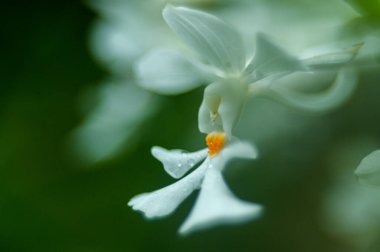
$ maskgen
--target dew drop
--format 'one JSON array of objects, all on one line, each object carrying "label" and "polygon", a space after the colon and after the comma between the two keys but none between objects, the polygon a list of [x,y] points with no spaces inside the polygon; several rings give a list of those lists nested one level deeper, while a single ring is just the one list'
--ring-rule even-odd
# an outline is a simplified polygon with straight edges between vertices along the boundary
[{"label": "dew drop", "polygon": [[192,167],[195,165],[195,160],[191,158],[191,159],[188,160],[189,166]]}]

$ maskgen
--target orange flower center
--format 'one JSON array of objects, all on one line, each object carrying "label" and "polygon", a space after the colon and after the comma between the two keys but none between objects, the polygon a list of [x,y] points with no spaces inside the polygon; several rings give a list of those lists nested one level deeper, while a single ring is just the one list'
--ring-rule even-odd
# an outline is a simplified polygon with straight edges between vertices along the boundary
[{"label": "orange flower center", "polygon": [[212,157],[221,151],[225,143],[225,133],[219,132],[211,132],[213,133],[209,133],[206,137],[206,143],[208,147],[209,151],[208,154],[211,158]]}]

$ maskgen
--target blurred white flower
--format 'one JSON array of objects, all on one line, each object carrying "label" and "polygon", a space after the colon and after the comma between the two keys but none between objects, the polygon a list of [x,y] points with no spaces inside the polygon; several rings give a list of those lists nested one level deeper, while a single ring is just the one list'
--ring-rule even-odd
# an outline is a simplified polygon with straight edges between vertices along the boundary
[{"label": "blurred white flower", "polygon": [[[216,17],[207,13],[183,7],[174,7],[168,4],[163,11],[163,17],[171,29],[197,54],[201,61],[187,57],[177,51],[157,49],[147,55],[137,64],[136,71],[142,86],[150,90],[164,94],[177,94],[193,89],[204,83],[213,83],[206,87],[198,118],[200,131],[204,133],[215,131],[223,131],[230,135],[235,124],[248,97],[256,94],[265,95],[294,106],[308,109],[310,97],[300,94],[284,85],[276,85],[276,80],[286,75],[297,72],[317,71],[322,68],[331,68],[336,69],[351,61],[362,45],[338,52],[333,52],[311,57],[301,60],[292,56],[273,43],[261,33],[257,35],[256,44],[256,52],[253,58],[247,62],[248,58],[244,47],[243,40],[235,29]],[[352,71],[345,70],[341,72],[336,81],[337,85],[332,87],[330,91],[311,98],[312,107],[324,106],[326,100],[336,100],[341,101],[348,96],[350,92],[342,92],[342,86],[348,86],[350,91],[356,82]]]},{"label": "blurred white flower", "polygon": [[172,213],[178,206],[183,201],[195,190],[200,189],[200,193],[193,209],[188,217],[178,231],[182,234],[187,234],[194,231],[215,226],[216,225],[232,223],[240,223],[258,217],[262,211],[262,207],[256,204],[243,201],[235,197],[228,188],[222,177],[222,172],[229,161],[234,158],[247,158],[251,159],[256,158],[257,154],[256,149],[251,144],[234,139],[227,139],[225,133],[215,132],[208,134],[205,140],[209,148],[192,153],[187,153],[180,150],[167,150],[160,147],[152,147],[152,155],[163,163],[165,171],[174,178],[180,178],[202,161],[202,163],[191,173],[184,177],[176,183],[155,191],[138,195],[131,199],[128,204],[135,210],[142,211],[147,218],[156,218],[166,216]]},{"label": "blurred white flower", "polygon": [[94,92],[92,99],[95,100],[96,105],[82,123],[71,134],[70,142],[80,161],[86,164],[90,164],[107,159],[118,153],[121,147],[126,145],[128,139],[130,144],[133,139],[132,136],[136,136],[135,132],[138,130],[138,126],[147,118],[152,115],[155,111],[156,100],[152,98],[152,95],[127,82],[119,82],[111,81],[104,84]]},{"label": "blurred white flower", "polygon": [[[307,53],[308,50],[314,47],[326,47],[337,46],[336,42],[342,42],[341,30],[345,24],[354,18],[360,16],[357,11],[344,1],[334,1],[324,0],[320,1],[306,0],[288,0],[284,1],[272,0],[247,0],[231,6],[234,10],[232,11],[227,8],[217,13],[233,24],[248,40],[247,49],[251,48],[250,41],[260,32],[264,32],[272,37],[276,41],[280,41],[283,46],[293,53]],[[363,42],[361,39],[353,43]]]},{"label": "blurred white flower", "polygon": [[90,40],[90,46],[95,57],[115,75],[128,78],[130,74],[129,70],[134,61],[151,48],[157,46],[175,43],[169,31],[165,26],[160,14],[164,3],[160,1],[148,1],[130,0],[126,1],[118,0],[92,0],[88,3],[99,13],[101,17],[94,25]]}]

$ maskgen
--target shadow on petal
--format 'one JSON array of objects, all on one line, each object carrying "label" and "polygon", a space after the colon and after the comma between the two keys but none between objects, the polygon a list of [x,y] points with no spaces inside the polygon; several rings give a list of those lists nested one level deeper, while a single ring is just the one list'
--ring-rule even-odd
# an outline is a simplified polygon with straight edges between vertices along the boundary
[{"label": "shadow on petal", "polygon": [[199,188],[204,176],[206,170],[208,165],[209,159],[206,159],[199,168],[182,179],[175,183],[158,190],[148,193],[144,193],[136,196],[131,199],[127,204],[135,210],[140,211],[144,213],[145,217],[150,218],[157,218],[166,216],[172,213],[179,205],[184,200],[195,190]]}]

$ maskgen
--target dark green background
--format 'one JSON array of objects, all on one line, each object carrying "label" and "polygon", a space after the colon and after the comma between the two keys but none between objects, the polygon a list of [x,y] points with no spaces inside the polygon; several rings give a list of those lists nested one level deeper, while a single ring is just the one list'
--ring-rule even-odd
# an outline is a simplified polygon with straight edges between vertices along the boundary
[{"label": "dark green background", "polygon": [[[380,145],[380,92],[378,71],[361,72],[359,87],[353,98],[345,106],[330,114],[317,117],[294,114],[295,119],[316,121],[316,126],[328,127],[329,135],[322,138],[308,134],[263,151],[261,159],[254,163],[254,170],[250,162],[235,162],[237,166],[246,171],[238,174],[227,172],[226,179],[233,190],[239,197],[264,204],[267,209],[262,219],[239,226],[225,227],[197,233],[186,238],[178,237],[175,232],[193,205],[194,196],[185,202],[174,215],[163,220],[149,222],[127,207],[128,200],[137,193],[162,187],[173,181],[158,168],[159,163],[149,156],[150,146],[158,144],[163,146],[183,148],[184,132],[195,131],[197,107],[188,104],[201,104],[202,90],[176,97],[165,98],[159,112],[142,126],[136,146],[123,152],[113,160],[86,167],[78,165],[70,154],[67,144],[68,134],[84,119],[79,112],[78,106],[84,89],[97,86],[108,74],[95,64],[87,46],[90,27],[97,15],[79,1],[14,1],[1,3],[0,28],[1,39],[0,100],[0,252],[37,251],[91,252],[148,251],[354,251],[344,240],[335,239],[327,234],[321,224],[320,217],[321,202],[326,188],[333,180],[329,171],[329,156],[337,146],[351,138],[360,137],[371,138]],[[371,10],[367,24],[377,24],[378,13],[363,0],[363,9]],[[302,158],[296,154],[305,147],[309,149],[307,158]],[[278,107],[285,113],[294,113],[289,110]],[[379,245],[373,251],[380,251]]]}]

